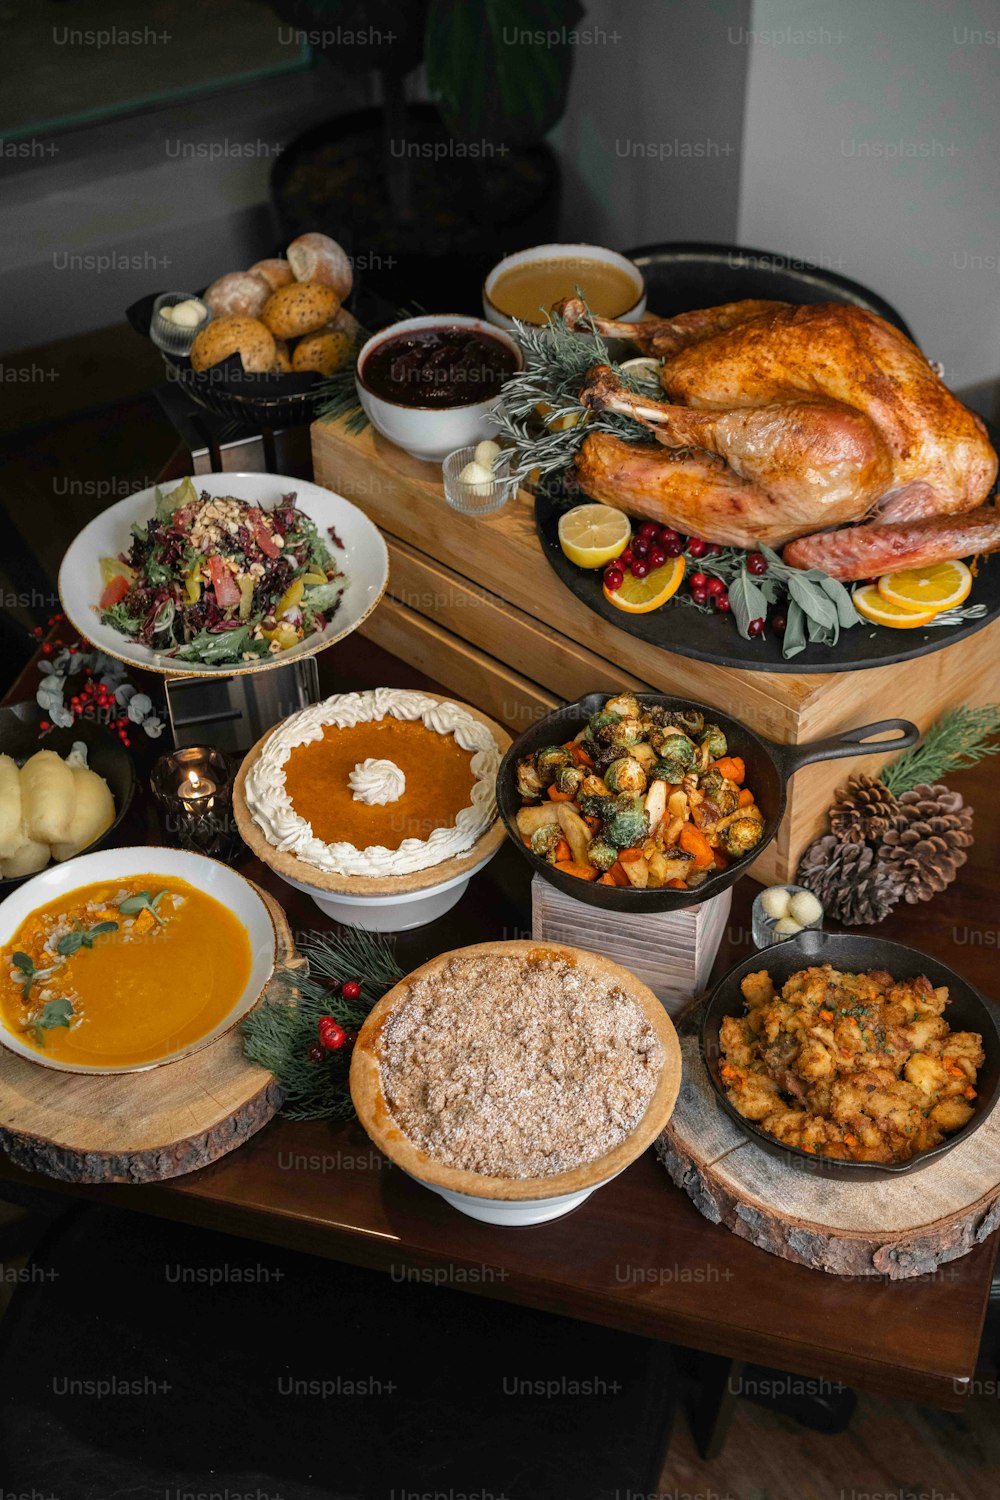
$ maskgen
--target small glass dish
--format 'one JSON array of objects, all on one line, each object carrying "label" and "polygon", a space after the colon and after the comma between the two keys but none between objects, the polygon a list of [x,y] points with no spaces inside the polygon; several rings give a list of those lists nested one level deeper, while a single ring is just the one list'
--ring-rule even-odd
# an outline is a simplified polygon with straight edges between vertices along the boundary
[{"label": "small glass dish", "polygon": [[[762,899],[765,892],[761,890],[754,899],[751,916],[752,940],[756,948],[763,949],[785,941],[791,937],[798,936],[798,933],[784,934],[775,932],[777,919],[767,915],[763,908]],[[791,898],[804,891],[804,887],[792,884],[778,884],[765,889],[785,889]],[[825,912],[821,912],[819,918],[800,927],[800,931],[815,930],[822,930]]]},{"label": "small glass dish", "polygon": [[[213,314],[202,299],[190,293],[163,293],[155,299],[151,317],[149,335],[152,342],[164,352],[179,356],[188,355],[198,333],[212,320]],[[198,303],[203,311],[198,323],[193,326],[176,326],[161,314],[164,307],[172,307],[187,301]]]},{"label": "small glass dish", "polygon": [[511,450],[501,451],[493,466],[493,478],[490,483],[471,484],[460,481],[459,474],[475,458],[476,446],[466,446],[453,451],[443,460],[442,468],[445,496],[448,503],[459,512],[470,515],[484,515],[497,511],[504,506],[515,492],[517,483],[509,476]]}]

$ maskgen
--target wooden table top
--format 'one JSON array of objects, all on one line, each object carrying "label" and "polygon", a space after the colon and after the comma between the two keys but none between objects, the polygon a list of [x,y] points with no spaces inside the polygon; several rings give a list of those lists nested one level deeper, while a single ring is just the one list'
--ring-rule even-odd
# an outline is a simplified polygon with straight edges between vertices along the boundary
[{"label": "wooden table top", "polygon": [[[298,1123],[277,1119],[245,1145],[210,1167],[160,1185],[77,1188],[30,1176],[0,1158],[0,1180],[62,1191],[387,1271],[394,1280],[414,1277],[787,1370],[956,1407],[974,1370],[997,1244],[996,1236],[930,1276],[892,1284],[876,1278],[844,1280],[772,1257],[702,1217],[682,1191],[674,1188],[651,1151],[566,1218],[537,1227],[503,1230],[462,1216],[383,1159],[357,1124]],[[993,792],[994,764],[987,762],[953,780],[976,809],[976,842],[956,884],[928,905],[896,908],[878,933],[917,945],[955,965],[988,994],[996,993],[995,958],[1000,936],[994,909],[992,853],[1000,836],[1000,801]],[[446,948],[488,939],[530,936],[529,868],[507,844],[450,914],[398,940],[398,958],[406,970]],[[434,687],[405,664],[356,636],[323,654],[321,675],[327,692],[380,684]],[[238,866],[279,898],[299,933],[330,925],[316,907],[248,856]],[[753,882],[745,879],[734,887],[732,917],[716,966],[720,973],[748,949]],[[162,842],[148,789],[130,812],[128,837],[135,842]],[[34,692],[30,669],[7,697],[12,700]]]}]

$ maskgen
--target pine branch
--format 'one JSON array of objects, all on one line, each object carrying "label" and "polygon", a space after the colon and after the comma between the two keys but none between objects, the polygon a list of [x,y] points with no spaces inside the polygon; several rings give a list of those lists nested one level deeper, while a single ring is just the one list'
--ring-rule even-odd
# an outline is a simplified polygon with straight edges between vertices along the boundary
[{"label": "pine branch", "polygon": [[919,745],[903,753],[883,769],[880,780],[897,796],[922,784],[935,784],[951,774],[970,767],[1000,751],[1000,704],[975,708],[960,706],[945,713],[930,726]]}]

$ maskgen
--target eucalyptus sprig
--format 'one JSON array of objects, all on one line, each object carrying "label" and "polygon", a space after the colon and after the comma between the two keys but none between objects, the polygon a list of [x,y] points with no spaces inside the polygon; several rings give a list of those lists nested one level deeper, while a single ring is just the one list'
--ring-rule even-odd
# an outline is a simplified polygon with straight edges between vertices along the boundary
[{"label": "eucalyptus sprig", "polygon": [[883,768],[880,779],[897,797],[919,785],[938,783],[949,775],[972,766],[984,759],[1000,752],[1000,703],[980,707],[960,706],[946,712],[927,729],[920,744],[902,753]]}]

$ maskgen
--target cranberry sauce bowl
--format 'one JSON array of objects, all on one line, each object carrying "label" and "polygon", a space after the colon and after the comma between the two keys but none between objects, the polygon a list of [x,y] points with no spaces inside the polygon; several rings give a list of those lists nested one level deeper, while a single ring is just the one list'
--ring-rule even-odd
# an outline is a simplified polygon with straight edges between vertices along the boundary
[{"label": "cranberry sauce bowl", "polygon": [[452,451],[495,435],[489,417],[505,381],[523,366],[519,346],[509,335],[479,318],[442,314],[409,318],[391,325],[368,340],[359,353],[356,382],[359,400],[371,423],[382,435],[418,459],[440,463]]}]

